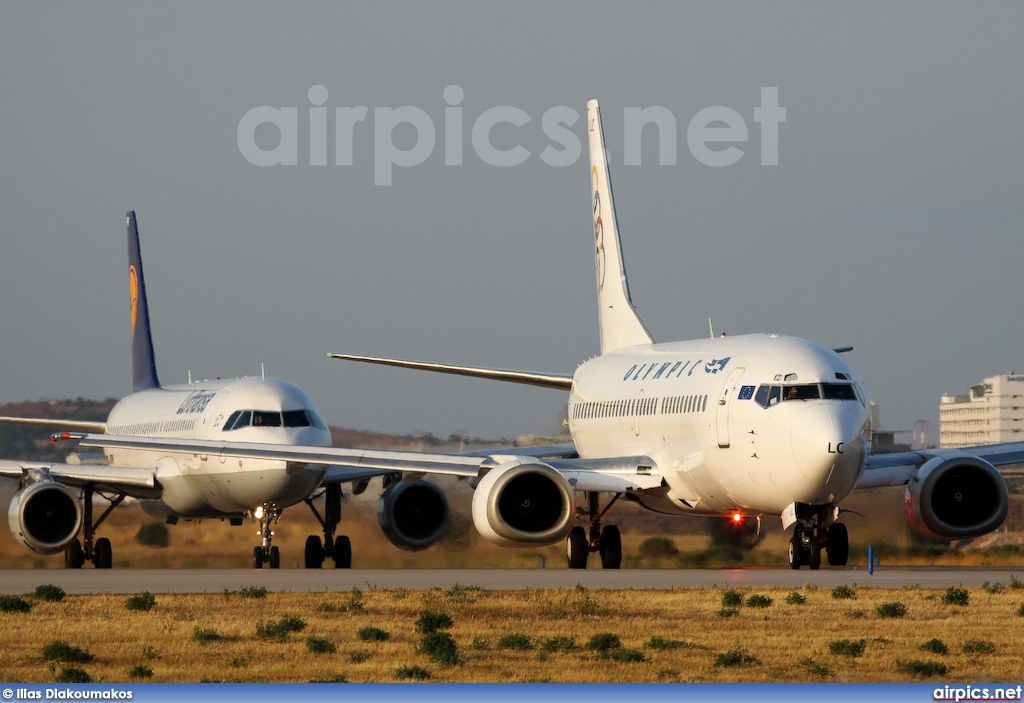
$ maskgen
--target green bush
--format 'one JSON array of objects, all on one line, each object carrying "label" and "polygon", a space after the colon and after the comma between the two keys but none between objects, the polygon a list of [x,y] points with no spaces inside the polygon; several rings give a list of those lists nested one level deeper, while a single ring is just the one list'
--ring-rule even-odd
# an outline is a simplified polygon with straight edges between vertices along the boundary
[{"label": "green bush", "polygon": [[832,598],[837,599],[856,599],[856,594],[854,590],[848,586],[844,585],[836,585],[831,592]]},{"label": "green bush", "polygon": [[272,620],[258,623],[256,627],[256,637],[262,639],[276,639],[285,640],[290,632],[300,632],[306,628],[306,623],[301,618],[295,617],[286,617],[277,622]]},{"label": "green bush", "polygon": [[741,606],[743,603],[743,597],[742,593],[734,589],[730,589],[722,595],[721,603],[724,608],[735,608]]},{"label": "green bush", "polygon": [[71,645],[65,641],[55,641],[42,647],[42,652],[44,660],[57,662],[78,663],[86,663],[93,660],[94,656],[86,650]]},{"label": "green bush", "polygon": [[604,652],[613,649],[621,648],[621,642],[619,637],[611,633],[600,633],[592,636],[587,645],[587,649]]},{"label": "green bush", "polygon": [[748,653],[746,649],[734,649],[718,655],[714,663],[715,666],[729,667],[733,667],[759,663],[759,660]]},{"label": "green bush", "polygon": [[992,584],[986,581],[982,586],[985,591],[989,594],[995,595],[1001,593],[1005,588],[1002,584],[997,582]]},{"label": "green bush", "polygon": [[950,586],[942,597],[942,603],[948,605],[967,606],[969,602],[969,593],[967,589],[951,587]]},{"label": "green bush", "polygon": [[449,633],[441,631],[428,633],[423,639],[418,652],[428,656],[431,660],[446,666],[452,666],[458,663],[458,650],[455,641]]},{"label": "green bush", "polygon": [[806,599],[803,595],[799,593],[794,591],[787,595],[785,602],[792,605],[801,605],[806,603]]},{"label": "green bush", "polygon": [[56,585],[50,584],[46,584],[37,586],[33,594],[37,600],[48,602],[60,602],[65,598],[66,594],[62,588]]},{"label": "green bush", "polygon": [[716,612],[719,617],[725,618],[737,616],[739,614],[739,610],[735,608],[723,608]]},{"label": "green bush", "polygon": [[530,638],[523,634],[515,633],[501,637],[498,641],[496,646],[500,649],[527,650],[532,650],[534,645]]},{"label": "green bush", "polygon": [[153,677],[153,672],[151,668],[140,664],[128,669],[127,674],[128,678],[141,679],[147,679]]},{"label": "green bush", "polygon": [[444,612],[428,611],[422,614],[418,619],[415,624],[416,631],[425,635],[450,628],[453,623],[452,618]]},{"label": "green bush", "polygon": [[543,642],[540,647],[541,651],[550,653],[558,651],[567,652],[577,648],[575,637],[562,637],[561,636],[551,638]]},{"label": "green bush", "polygon": [[396,670],[396,680],[406,680],[421,681],[430,679],[431,677],[430,673],[421,667],[417,666],[408,667],[404,666]]},{"label": "green bush", "polygon": [[613,661],[628,663],[645,661],[644,655],[640,652],[635,650],[621,648],[603,652],[600,655],[602,659],[609,659]]},{"label": "green bush", "polygon": [[900,665],[900,669],[905,673],[912,676],[927,677],[944,676],[948,670],[945,664],[932,660],[925,661],[917,660],[912,660]]},{"label": "green bush", "polygon": [[265,587],[259,586],[244,586],[239,589],[239,595],[244,598],[257,599],[263,599],[267,596],[268,591]]},{"label": "green bush", "polygon": [[308,637],[306,640],[306,646],[309,651],[313,653],[336,653],[336,645],[331,641],[327,639],[315,637]]},{"label": "green bush", "polygon": [[213,629],[203,629],[196,627],[193,634],[193,640],[205,645],[210,642],[218,641],[222,639],[220,635]]},{"label": "green bush", "polygon": [[130,597],[126,601],[125,606],[127,610],[136,611],[149,611],[155,606],[156,600],[154,596],[148,592],[143,593]]},{"label": "green bush", "polygon": [[995,650],[995,646],[993,642],[976,639],[971,639],[963,643],[961,648],[964,653],[971,654],[992,654]]},{"label": "green bush", "polygon": [[907,608],[902,602],[887,602],[881,604],[876,607],[876,613],[879,617],[888,618],[901,618],[905,616],[907,612]]},{"label": "green bush", "polygon": [[702,646],[691,642],[680,640],[665,639],[660,637],[652,637],[645,645],[647,648],[661,650],[687,649],[702,648]]},{"label": "green bush", "polygon": [[640,556],[648,558],[672,558],[678,554],[679,550],[671,539],[663,537],[652,537],[642,541],[638,548],[638,552]]},{"label": "green bush", "polygon": [[0,595],[0,612],[29,612],[32,606],[29,602],[18,596]]},{"label": "green bush", "polygon": [[1019,607],[1017,613],[1018,617],[1024,617],[1024,602],[1022,602]]},{"label": "green bush", "polygon": [[357,630],[357,635],[360,640],[367,641],[387,641],[390,637],[390,633],[380,628],[374,627],[364,627]]},{"label": "green bush", "polygon": [[843,640],[834,641],[829,644],[829,650],[832,655],[840,655],[852,657],[858,657],[862,655],[865,649],[866,643],[864,639],[857,640],[841,639]]},{"label": "green bush", "polygon": [[771,606],[773,602],[773,599],[767,596],[759,594],[753,594],[746,600],[746,604],[748,607],[759,608],[765,608]]},{"label": "green bush", "polygon": [[158,522],[152,522],[141,526],[135,536],[135,540],[141,545],[160,548],[165,548],[169,546],[169,532],[164,523]]},{"label": "green bush", "polygon": [[55,677],[55,682],[60,683],[92,683],[92,678],[87,672],[81,669],[73,667],[66,667],[61,669],[60,673]]},{"label": "green bush", "polygon": [[948,647],[941,639],[934,638],[923,643],[919,648],[923,651],[936,654],[944,654],[948,653]]}]

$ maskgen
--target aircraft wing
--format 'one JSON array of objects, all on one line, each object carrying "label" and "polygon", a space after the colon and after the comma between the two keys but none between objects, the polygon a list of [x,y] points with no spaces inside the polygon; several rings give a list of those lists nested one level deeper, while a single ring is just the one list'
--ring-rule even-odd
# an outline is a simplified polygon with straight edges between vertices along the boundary
[{"label": "aircraft wing", "polygon": [[0,424],[12,424],[34,426],[86,432],[96,432],[101,433],[106,431],[106,424],[103,422],[97,422],[55,419],[18,417],[0,416]]},{"label": "aircraft wing", "polygon": [[484,449],[461,453],[464,456],[490,456],[496,454],[534,457],[539,458],[560,458],[573,459],[578,458],[578,453],[574,444],[570,442],[557,444],[525,446],[518,446],[496,449]]},{"label": "aircraft wing", "polygon": [[482,378],[562,390],[570,390],[572,386],[572,375],[567,375],[461,366],[375,357],[333,353],[329,353],[327,357],[350,360],[367,363],[423,370],[449,374]]},{"label": "aircraft wing", "polygon": [[16,479],[33,472],[45,472],[54,480],[67,485],[77,486],[92,484],[101,490],[106,488],[138,497],[151,497],[160,490],[153,469],[102,465],[32,462],[25,462],[2,460],[0,464],[0,476]]},{"label": "aircraft wing", "polygon": [[936,457],[963,455],[979,457],[996,467],[1024,462],[1024,442],[951,449],[935,449],[901,453],[869,455],[863,476],[856,488],[866,488],[905,485],[914,477],[917,471],[924,463]]}]

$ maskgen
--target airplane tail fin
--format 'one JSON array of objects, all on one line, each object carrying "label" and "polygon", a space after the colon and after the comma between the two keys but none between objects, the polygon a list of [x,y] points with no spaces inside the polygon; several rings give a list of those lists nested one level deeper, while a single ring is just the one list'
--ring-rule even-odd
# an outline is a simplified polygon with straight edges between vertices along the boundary
[{"label": "airplane tail fin", "polygon": [[137,392],[145,389],[159,387],[151,332],[147,298],[141,258],[139,238],[135,211],[128,211],[127,218],[131,333],[132,337],[133,390]]},{"label": "airplane tail fin", "polygon": [[631,301],[614,206],[599,106],[597,100],[589,100],[588,105],[588,122],[591,175],[591,186],[595,241],[601,353],[606,353],[625,347],[653,343],[652,338],[637,314]]}]

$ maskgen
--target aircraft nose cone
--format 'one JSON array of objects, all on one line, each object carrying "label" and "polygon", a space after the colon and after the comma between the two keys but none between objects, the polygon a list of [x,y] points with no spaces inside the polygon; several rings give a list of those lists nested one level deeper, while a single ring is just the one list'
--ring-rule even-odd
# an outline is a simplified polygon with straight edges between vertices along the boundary
[{"label": "aircraft nose cone", "polygon": [[793,453],[795,462],[800,473],[807,481],[807,488],[813,494],[807,499],[811,502],[831,502],[848,494],[858,478],[857,474],[863,462],[864,442],[862,435],[863,422],[859,412],[859,404],[852,403],[832,404],[809,405],[794,416],[792,430]]}]

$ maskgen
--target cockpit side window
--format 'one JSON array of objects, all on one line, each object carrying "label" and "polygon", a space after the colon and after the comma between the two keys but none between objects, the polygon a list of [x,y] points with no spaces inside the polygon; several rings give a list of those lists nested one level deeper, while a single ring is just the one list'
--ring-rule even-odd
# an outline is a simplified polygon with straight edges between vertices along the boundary
[{"label": "cockpit side window", "polygon": [[222,428],[222,431],[227,431],[233,428],[234,424],[237,420],[242,411],[238,410],[231,414],[225,422]]},{"label": "cockpit side window", "polygon": [[252,412],[248,410],[244,411],[235,411],[224,424],[223,431],[230,431],[250,426]]}]

